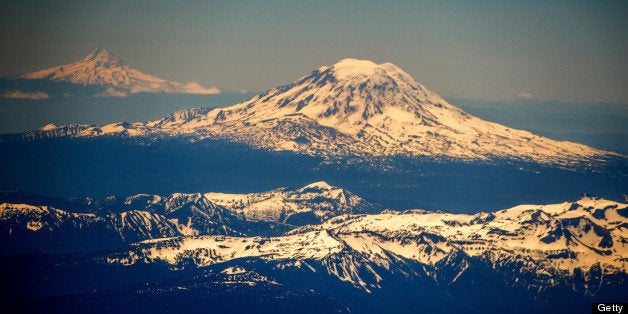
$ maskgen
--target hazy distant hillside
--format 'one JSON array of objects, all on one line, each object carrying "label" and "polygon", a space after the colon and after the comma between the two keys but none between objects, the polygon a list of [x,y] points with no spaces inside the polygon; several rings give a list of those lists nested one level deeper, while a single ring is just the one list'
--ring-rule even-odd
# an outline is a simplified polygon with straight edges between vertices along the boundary
[{"label": "hazy distant hillside", "polygon": [[447,99],[453,104],[472,114],[476,115],[484,119],[526,130],[555,139],[572,141],[598,148],[628,154],[628,123],[628,105],[622,104],[598,103],[567,103],[555,101],[544,101],[523,99],[508,101],[483,101],[464,99]]}]

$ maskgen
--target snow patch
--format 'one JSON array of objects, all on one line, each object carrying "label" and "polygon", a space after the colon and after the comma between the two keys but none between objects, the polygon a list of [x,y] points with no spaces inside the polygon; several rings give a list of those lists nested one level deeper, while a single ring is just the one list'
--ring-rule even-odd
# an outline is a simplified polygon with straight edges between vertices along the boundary
[{"label": "snow patch", "polygon": [[44,131],[48,131],[53,130],[58,128],[60,127],[55,124],[52,123],[48,124],[40,128],[39,130]]},{"label": "snow patch", "polygon": [[221,273],[229,275],[241,274],[246,273],[246,269],[241,267],[235,266],[231,267],[229,267],[221,271]]},{"label": "snow patch", "polygon": [[26,225],[27,229],[33,231],[37,231],[39,230],[43,227],[43,223],[39,221],[29,221]]}]

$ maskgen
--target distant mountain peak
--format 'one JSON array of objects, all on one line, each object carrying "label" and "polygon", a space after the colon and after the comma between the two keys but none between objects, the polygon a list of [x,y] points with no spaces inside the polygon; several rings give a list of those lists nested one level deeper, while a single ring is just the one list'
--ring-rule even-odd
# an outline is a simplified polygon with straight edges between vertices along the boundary
[{"label": "distant mountain peak", "polygon": [[83,58],[76,62],[26,74],[18,78],[48,80],[60,82],[67,82],[87,86],[101,86],[106,89],[96,96],[115,96],[122,97],[131,94],[146,92],[151,93],[176,93],[199,94],[217,94],[221,91],[215,87],[206,88],[195,82],[183,83],[167,80],[143,73],[131,67],[114,54],[102,48],[97,48]]}]

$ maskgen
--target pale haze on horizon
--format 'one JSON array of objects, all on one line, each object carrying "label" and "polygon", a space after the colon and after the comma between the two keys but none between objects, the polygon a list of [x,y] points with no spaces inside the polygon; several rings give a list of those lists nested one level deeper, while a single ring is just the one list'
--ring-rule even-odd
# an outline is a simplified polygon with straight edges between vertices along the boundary
[{"label": "pale haze on horizon", "polygon": [[528,98],[574,102],[611,102],[628,104],[628,20],[628,1],[447,1],[323,1],[307,2],[281,1],[187,1],[182,3],[169,1],[101,1],[97,2],[67,1],[44,3],[37,1],[0,1],[0,39],[4,45],[0,52],[0,76],[12,76],[76,61],[98,47],[105,48],[145,73],[176,81],[196,81],[206,86],[215,85],[228,90],[260,91],[293,81],[317,68],[348,57],[395,63],[420,82],[443,96],[490,100]]}]

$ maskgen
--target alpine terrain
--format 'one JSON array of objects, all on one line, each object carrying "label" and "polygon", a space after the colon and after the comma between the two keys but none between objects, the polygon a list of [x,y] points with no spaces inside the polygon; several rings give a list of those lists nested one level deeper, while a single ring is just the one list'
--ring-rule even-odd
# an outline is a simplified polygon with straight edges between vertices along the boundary
[{"label": "alpine terrain", "polygon": [[381,211],[381,206],[371,203],[344,189],[331,186],[325,182],[316,182],[300,188],[283,188],[265,192],[245,194],[205,193],[176,193],[166,196],[142,194],[125,197],[112,196],[99,199],[87,198],[62,199],[39,196],[19,191],[3,191],[0,195],[0,243],[3,248],[0,255],[31,252],[57,252],[77,250],[96,251],[106,248],[124,247],[134,242],[150,239],[179,236],[216,235],[257,235],[278,236],[296,227],[311,224],[317,224],[330,218],[345,214],[375,213]]},{"label": "alpine terrain", "polygon": [[297,228],[279,237],[244,237],[212,236],[158,239],[149,240],[135,244],[129,252],[114,258],[109,258],[107,262],[127,265],[163,261],[175,267],[191,263],[199,267],[236,261],[246,268],[246,259],[258,258],[279,268],[293,268],[301,271],[327,274],[368,293],[385,286],[388,273],[398,273],[403,277],[424,276],[446,285],[455,284],[478,261],[501,273],[508,284],[533,289],[538,292],[563,284],[585,295],[595,295],[615,275],[622,279],[614,284],[625,284],[628,252],[626,226],[628,222],[628,205],[588,196],[577,201],[548,205],[522,205],[492,213],[480,213],[473,215],[438,213],[417,210],[401,212],[387,211],[374,215],[342,215],[328,220],[321,224]]},{"label": "alpine terrain", "polygon": [[126,64],[118,57],[106,50],[99,48],[91,52],[88,56],[76,62],[30,73],[21,76],[17,78],[32,80],[48,80],[58,82],[67,82],[87,86],[101,86],[105,88],[104,92],[99,96],[124,96],[137,93],[177,93],[200,94],[217,94],[221,91],[215,87],[207,88],[203,87],[196,82],[182,83],[166,80],[143,73]]},{"label": "alpine terrain", "polygon": [[[3,291],[3,300],[33,310],[38,308],[61,312],[69,306],[80,310],[131,312],[149,299],[165,305],[155,312],[168,312],[177,309],[201,309],[210,306],[216,312],[228,312],[243,306],[249,311],[276,311],[289,313],[309,307],[313,312],[433,312],[447,307],[467,312],[519,312],[587,309],[591,301],[618,297],[626,289],[628,260],[628,204],[585,195],[577,201],[546,205],[522,205],[490,213],[458,214],[420,210],[395,211],[382,209],[343,189],[318,182],[304,187],[246,194],[204,193],[77,199],[54,199],[16,191],[3,191],[2,200],[11,202],[0,205],[0,226],[4,271],[23,278],[12,289]],[[37,300],[23,302],[24,294],[40,296]],[[571,299],[570,304],[557,304],[555,297]],[[108,273],[107,278],[91,278],[91,273]],[[306,220],[294,218],[304,214],[310,215]],[[265,305],[275,299],[277,304]]]}]

